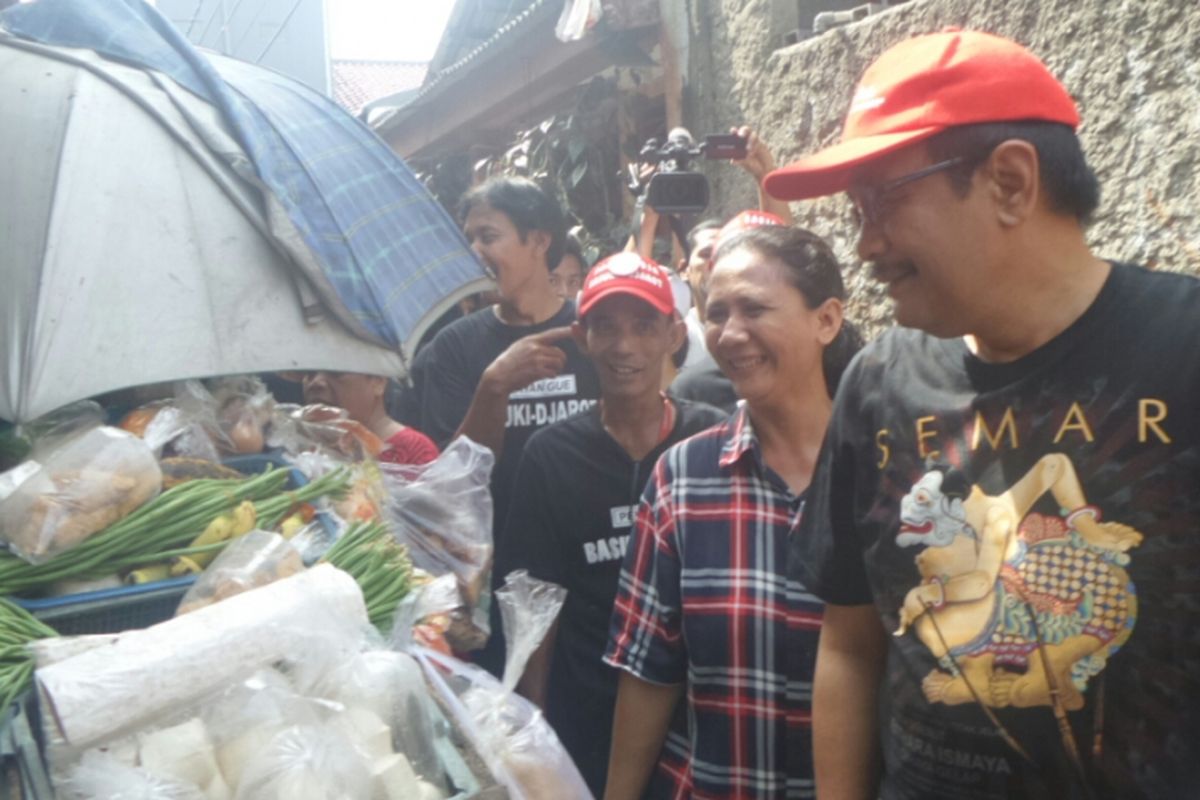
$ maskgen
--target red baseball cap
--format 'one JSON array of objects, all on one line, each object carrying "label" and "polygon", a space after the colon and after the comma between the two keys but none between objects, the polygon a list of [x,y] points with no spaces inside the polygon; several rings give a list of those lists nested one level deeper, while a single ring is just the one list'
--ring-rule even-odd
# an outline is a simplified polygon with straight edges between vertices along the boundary
[{"label": "red baseball cap", "polygon": [[661,313],[671,315],[675,313],[674,297],[667,271],[654,261],[643,258],[635,252],[626,251],[618,253],[600,261],[588,272],[579,296],[578,314],[581,319],[600,301],[613,295],[624,294],[636,297],[648,303]]},{"label": "red baseball cap", "polygon": [[846,190],[857,167],[951,127],[975,123],[1026,120],[1057,122],[1077,128],[1081,117],[1069,93],[1038,58],[1016,42],[986,33],[953,29],[906,40],[885,51],[866,71],[858,85],[845,121],[841,142],[774,171],[764,178],[764,188],[775,198],[791,200],[818,197]]}]

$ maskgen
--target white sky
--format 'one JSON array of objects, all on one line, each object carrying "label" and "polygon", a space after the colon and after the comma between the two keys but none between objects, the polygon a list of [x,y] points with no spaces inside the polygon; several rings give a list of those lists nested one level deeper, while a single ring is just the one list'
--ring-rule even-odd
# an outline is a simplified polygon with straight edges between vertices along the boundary
[{"label": "white sky", "polygon": [[327,17],[330,30],[331,57],[339,59],[361,59],[415,61],[431,60],[455,0],[326,0]]}]

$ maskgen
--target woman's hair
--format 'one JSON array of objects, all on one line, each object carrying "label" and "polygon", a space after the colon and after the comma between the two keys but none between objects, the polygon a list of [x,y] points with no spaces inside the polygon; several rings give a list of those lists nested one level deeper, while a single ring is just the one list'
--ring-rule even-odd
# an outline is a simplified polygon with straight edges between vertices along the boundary
[{"label": "woman's hair", "polygon": [[531,179],[505,176],[492,178],[474,187],[464,194],[459,203],[458,210],[460,222],[464,223],[472,208],[478,205],[485,205],[506,215],[514,225],[523,243],[531,231],[540,230],[550,235],[550,243],[546,253],[547,268],[553,271],[563,256],[566,234],[566,221],[559,203]]},{"label": "woman's hair", "polygon": [[[786,280],[801,293],[808,308],[815,309],[830,298],[847,299],[839,264],[830,247],[813,232],[790,226],[767,225],[743,231],[720,243],[713,257],[713,264],[736,250],[749,249],[780,262],[784,267]],[[834,341],[825,347],[822,356],[823,370],[829,394],[833,396],[843,373],[853,357],[863,345],[861,334],[849,320],[844,318]]]}]

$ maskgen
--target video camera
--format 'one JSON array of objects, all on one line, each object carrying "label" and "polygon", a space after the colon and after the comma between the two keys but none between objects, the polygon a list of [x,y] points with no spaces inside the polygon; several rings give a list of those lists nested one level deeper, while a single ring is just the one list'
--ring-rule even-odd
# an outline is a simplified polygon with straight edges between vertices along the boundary
[{"label": "video camera", "polygon": [[639,156],[642,162],[660,164],[659,171],[652,177],[645,189],[646,204],[661,214],[700,213],[709,204],[709,186],[706,177],[701,173],[689,170],[691,160],[702,156],[710,160],[735,160],[747,157],[747,140],[735,134],[708,135],[702,144],[697,145],[689,132],[683,128],[675,128],[669,132],[666,144],[661,144],[657,138],[650,138],[643,147]]}]

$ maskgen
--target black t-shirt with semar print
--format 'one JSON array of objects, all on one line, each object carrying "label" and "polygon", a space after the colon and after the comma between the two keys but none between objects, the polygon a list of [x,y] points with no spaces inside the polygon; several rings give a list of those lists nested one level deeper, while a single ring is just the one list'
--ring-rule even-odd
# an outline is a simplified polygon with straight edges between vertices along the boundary
[{"label": "black t-shirt with semar print", "polygon": [[[1200,396],[1200,280],[1117,264],[1093,305],[1066,332],[1012,364],[988,364],[972,356],[961,340],[941,340],[912,330],[894,329],[860,354],[843,380],[802,526],[793,538],[789,567],[814,593],[834,604],[874,604],[892,637],[885,678],[881,731],[885,760],[882,799],[1192,797],[1200,783],[1200,421],[1196,406]],[[1062,735],[1054,706],[1069,720],[1071,735]]]}]

